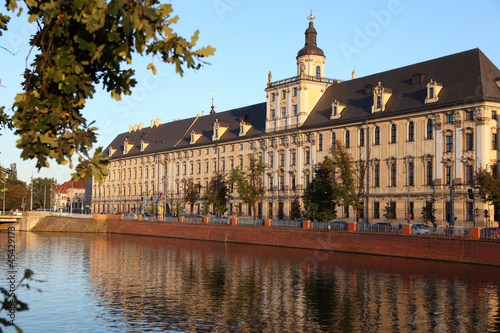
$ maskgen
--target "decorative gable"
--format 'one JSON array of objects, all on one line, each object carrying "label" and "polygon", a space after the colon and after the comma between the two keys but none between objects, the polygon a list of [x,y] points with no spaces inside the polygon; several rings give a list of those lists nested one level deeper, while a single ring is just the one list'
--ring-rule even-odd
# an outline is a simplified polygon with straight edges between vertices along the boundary
[{"label": "decorative gable", "polygon": [[123,154],[127,154],[133,147],[133,143],[131,142],[130,138],[126,137],[124,140],[123,147]]},{"label": "decorative gable", "polygon": [[428,103],[437,102],[439,98],[438,96],[440,92],[443,87],[442,84],[436,82],[431,79],[431,80],[427,85],[427,96],[425,100],[426,105]]},{"label": "decorative gable", "polygon": [[110,145],[108,152],[108,157],[110,157],[115,153],[117,149],[113,149]]},{"label": "decorative gable", "polygon": [[193,130],[191,133],[191,139],[190,144],[195,144],[199,139],[202,135],[202,134],[197,133]]},{"label": "decorative gable", "polygon": [[213,132],[212,141],[216,141],[220,139],[228,129],[229,128],[228,124],[224,123],[223,121],[219,121],[217,118],[213,125]]},{"label": "decorative gable", "polygon": [[145,142],[144,140],[141,140],[141,145],[140,150],[141,152],[145,150],[149,145],[149,142]]},{"label": "decorative gable", "polygon": [[336,100],[332,103],[332,112],[330,118],[331,119],[338,119],[346,106],[345,105],[340,103]]},{"label": "decorative gable", "polygon": [[239,136],[245,136],[252,126],[252,124],[246,123],[246,120],[247,116],[245,115],[241,115],[240,118],[240,127]]},{"label": "decorative gable", "polygon": [[378,82],[378,86],[375,87],[373,91],[373,98],[372,113],[385,111],[385,108],[386,104],[392,95],[392,90],[389,88],[385,88],[381,86],[381,82]]}]

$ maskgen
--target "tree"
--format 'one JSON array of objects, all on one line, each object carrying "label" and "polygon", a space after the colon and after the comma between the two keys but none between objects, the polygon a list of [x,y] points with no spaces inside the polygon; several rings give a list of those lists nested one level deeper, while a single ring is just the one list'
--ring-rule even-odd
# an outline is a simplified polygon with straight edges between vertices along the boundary
[{"label": "tree", "polygon": [[217,172],[211,179],[209,183],[203,198],[207,205],[212,205],[219,216],[223,215],[227,211],[228,193],[228,187],[226,178],[224,174]]},{"label": "tree", "polygon": [[476,175],[476,184],[479,185],[479,193],[483,201],[496,205],[500,205],[500,179],[496,175],[494,171],[495,165],[486,169],[482,168],[479,169]]},{"label": "tree", "polygon": [[382,215],[387,219],[385,220],[394,219],[395,217],[395,213],[391,207],[389,203],[388,202],[384,208],[385,213]]},{"label": "tree", "polygon": [[[203,58],[213,55],[215,49],[209,46],[196,49],[199,30],[188,40],[176,34],[171,26],[178,22],[179,16],[172,16],[172,5],[160,4],[160,0],[140,1],[94,1],[86,0],[67,2],[30,0],[28,4],[29,23],[36,23],[38,29],[30,41],[33,62],[24,71],[23,91],[17,95],[13,106],[14,112],[12,119],[16,134],[21,136],[17,143],[22,159],[36,159],[36,167],[49,167],[48,158],[53,159],[59,164],[68,164],[72,168],[72,156],[77,153],[78,163],[73,174],[74,179],[94,177],[99,182],[109,173],[107,166],[108,159],[103,156],[102,148],[96,148],[92,157],[89,153],[96,142],[96,128],[84,118],[82,112],[86,102],[94,96],[96,85],[101,84],[116,100],[120,100],[122,94],[129,95],[136,82],[133,69],[127,68],[135,55],[149,55],[153,61],[146,67],[156,74],[154,61],[157,57],[163,62],[174,65],[176,73],[182,76],[185,68],[198,69],[204,64]],[[8,11],[20,14],[23,8],[18,6],[18,0],[6,0]],[[0,111],[0,125],[4,127],[13,125],[2,107]],[[8,16],[0,15],[0,32],[7,30]]]},{"label": "tree", "polygon": [[336,217],[336,204],[335,200],[336,196],[334,185],[332,181],[331,161],[326,157],[315,172],[314,180],[307,185],[302,198],[303,200],[306,217],[312,220],[315,220],[327,222]]},{"label": "tree", "polygon": [[42,178],[38,177],[38,178],[33,179],[32,184],[33,182],[33,209],[45,208],[49,208],[51,203],[51,198],[52,192],[51,190],[53,185],[57,184],[56,180],[52,178]]},{"label": "tree", "polygon": [[252,208],[252,212],[253,218],[256,218],[257,212],[256,204],[262,197],[264,193],[263,182],[263,176],[266,166],[251,155],[249,161],[249,170],[246,172],[242,171],[238,167],[232,170],[230,178],[231,182],[237,185],[237,191],[241,200]]},{"label": "tree", "polygon": [[6,210],[24,210],[23,202],[27,203],[29,200],[28,191],[26,186],[23,182],[22,184],[17,183],[13,184],[11,183],[7,183],[6,191],[4,192],[5,198],[5,206]]},{"label": "tree", "polygon": [[436,224],[435,209],[435,199],[433,195],[430,200],[427,200],[425,204],[422,208],[422,214],[421,212],[422,218],[426,224],[430,222],[431,223],[435,226],[437,226]]},{"label": "tree", "polygon": [[298,197],[296,195],[294,199],[294,200],[291,204],[290,215],[292,219],[296,219],[300,218],[302,214],[301,211],[301,205]]},{"label": "tree", "polygon": [[184,188],[183,203],[189,203],[190,205],[191,212],[191,216],[193,216],[193,212],[194,204],[200,199],[200,195],[201,185],[196,183],[190,178],[186,179],[183,179]]}]

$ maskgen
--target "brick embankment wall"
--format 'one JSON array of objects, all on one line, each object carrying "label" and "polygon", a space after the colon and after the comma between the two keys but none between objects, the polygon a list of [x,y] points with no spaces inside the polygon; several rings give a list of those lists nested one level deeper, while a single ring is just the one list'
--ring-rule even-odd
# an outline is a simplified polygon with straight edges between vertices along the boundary
[{"label": "brick embankment wall", "polygon": [[120,220],[108,220],[108,232],[114,233],[166,237],[188,239],[287,247],[344,252],[392,256],[409,258],[426,259],[500,266],[500,242],[447,237],[440,237],[361,232],[344,232],[296,229],[291,228],[255,227],[206,224],[144,222]]},{"label": "brick embankment wall", "polygon": [[35,225],[30,231],[34,231],[67,232],[84,232],[88,233],[103,232],[107,232],[107,224],[105,220],[84,219],[80,218],[74,218],[59,216],[49,216],[44,218]]}]

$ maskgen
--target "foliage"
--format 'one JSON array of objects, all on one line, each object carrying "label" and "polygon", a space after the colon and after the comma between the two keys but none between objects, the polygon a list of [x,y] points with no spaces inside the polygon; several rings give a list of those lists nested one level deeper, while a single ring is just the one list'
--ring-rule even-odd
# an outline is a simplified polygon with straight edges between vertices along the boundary
[{"label": "foliage", "polygon": [[144,212],[148,215],[155,215],[156,205],[156,203],[151,201],[148,201],[144,206]]},{"label": "foliage", "polygon": [[[3,193],[5,196],[5,206],[6,210],[24,210],[23,201],[25,204],[29,202],[28,190],[25,184],[22,182],[21,184],[17,183],[13,184],[11,183],[7,183],[6,191]],[[3,196],[1,196],[2,202],[1,204],[3,205]]]},{"label": "foliage", "polygon": [[296,219],[300,218],[302,214],[301,211],[301,204],[298,197],[296,196],[292,202],[291,204],[290,215],[292,219]]},{"label": "foliage", "polygon": [[249,169],[246,173],[238,168],[238,167],[232,170],[230,178],[231,182],[236,184],[238,194],[241,200],[251,206],[254,219],[257,215],[257,211],[256,204],[262,197],[264,193],[263,182],[263,175],[266,168],[264,164],[251,155],[249,161]]},{"label": "foliage", "polygon": [[43,178],[39,177],[34,179],[33,180],[33,209],[44,208],[50,208],[51,204],[52,186],[56,185],[57,181],[52,178]]},{"label": "foliage", "polygon": [[395,217],[395,212],[391,208],[390,203],[387,203],[385,207],[384,206],[384,211],[385,213],[383,215],[386,219],[387,220],[396,218]]},{"label": "foliage", "polygon": [[[3,296],[3,300],[1,302],[0,312],[4,310],[9,313],[12,308],[14,308],[15,313],[29,310],[27,303],[21,301],[17,298],[16,294],[11,292],[19,290],[19,287],[24,287],[30,290],[30,285],[25,281],[31,281],[42,282],[44,281],[32,279],[33,274],[34,275],[33,271],[29,269],[25,269],[23,277],[19,282],[14,288],[11,287],[8,289],[0,287],[0,292]],[[6,318],[0,317],[0,323],[3,327],[14,326],[17,332],[22,332],[21,328],[14,324],[14,320],[10,318],[8,313]],[[0,333],[2,330],[0,327]]]},{"label": "foliage", "polygon": [[173,211],[176,216],[178,216],[184,212],[184,207],[182,205],[178,204],[176,204],[174,209]]},{"label": "foliage", "polygon": [[492,166],[487,169],[480,168],[476,175],[476,184],[479,185],[479,193],[483,201],[496,205],[500,205],[500,179],[495,176],[494,167],[496,166]]},{"label": "foliage", "polygon": [[190,178],[186,179],[183,179],[184,191],[184,193],[182,201],[184,203],[190,203],[191,215],[193,215],[193,211],[194,205],[200,198],[200,194],[201,186],[200,184],[196,183]]},{"label": "foliage", "polygon": [[[92,157],[89,153],[96,142],[96,128],[84,118],[82,111],[87,101],[93,97],[97,85],[101,84],[114,99],[120,100],[122,94],[129,95],[136,82],[133,69],[129,68],[133,55],[149,55],[153,61],[146,67],[156,74],[156,69],[153,62],[156,57],[174,66],[177,73],[182,76],[185,68],[198,69],[204,64],[203,58],[213,55],[215,49],[209,46],[196,49],[198,31],[188,40],[175,33],[172,27],[178,20],[179,16],[172,16],[172,4],[161,4],[159,0],[141,1],[127,1],[121,0],[99,1],[84,0],[76,1],[47,1],[31,0],[25,2],[28,8],[29,22],[36,23],[38,29],[30,41],[31,49],[29,58],[34,60],[24,72],[23,92],[17,95],[13,108],[14,114],[12,118],[16,133],[21,138],[16,142],[23,159],[36,159],[36,167],[49,167],[48,158],[54,159],[59,164],[68,164],[72,168],[72,156],[77,153],[78,163],[73,174],[74,179],[93,177],[100,182],[109,172],[102,148],[96,148]],[[18,7],[18,0],[7,0],[7,9],[19,16],[24,7]],[[0,15],[0,32],[7,29],[8,16]],[[6,114],[0,112],[0,126],[10,126]]]},{"label": "foliage", "polygon": [[228,193],[228,187],[226,178],[224,174],[217,172],[211,179],[209,183],[203,198],[207,205],[212,205],[219,216],[223,215],[227,211]]},{"label": "foliage", "polygon": [[425,204],[422,208],[422,218],[426,224],[430,222],[431,223],[435,226],[436,226],[436,222],[435,211],[436,211],[435,206],[435,199],[433,195],[430,200],[427,200]]},{"label": "foliage", "polygon": [[332,181],[332,173],[329,159],[325,157],[325,160],[321,163],[319,168],[315,172],[315,176],[313,181],[307,185],[302,198],[304,203],[305,215],[308,219],[327,222],[336,217],[336,190]]}]

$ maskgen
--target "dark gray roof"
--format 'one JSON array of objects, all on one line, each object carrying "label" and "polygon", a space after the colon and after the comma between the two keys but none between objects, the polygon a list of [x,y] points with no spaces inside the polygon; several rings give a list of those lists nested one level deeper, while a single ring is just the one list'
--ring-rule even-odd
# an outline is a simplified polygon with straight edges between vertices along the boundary
[{"label": "dark gray roof", "polygon": [[[500,88],[495,84],[495,79],[500,78],[500,71],[478,48],[467,51],[364,77],[338,83],[329,87],[322,96],[301,128],[315,127],[328,124],[341,123],[390,116],[400,113],[407,113],[432,109],[452,105],[456,105],[476,101],[491,100],[500,102]],[[373,94],[365,94],[365,87],[369,85],[377,86],[380,81],[382,87],[391,89],[392,94],[383,112],[371,113],[371,108],[373,104]],[[443,85],[437,102],[425,104],[426,86],[431,79]],[[330,120],[331,110],[331,105],[335,100],[346,106],[339,119]],[[424,74],[424,78],[420,84],[412,84],[412,77],[416,74]]]},{"label": "dark gray roof", "polygon": [[[494,81],[500,79],[500,70],[478,49],[471,50],[348,81],[340,82],[329,87],[320,99],[301,128],[305,129],[353,122],[421,111],[479,101],[500,101],[500,89]],[[266,102],[218,113],[175,121],[152,128],[148,127],[138,131],[119,134],[109,145],[118,150],[113,154],[113,158],[134,156],[177,149],[202,146],[212,143],[213,125],[216,120],[229,127],[218,142],[230,142],[239,138],[239,130],[240,116],[245,115],[245,123],[253,125],[243,138],[254,138],[265,134]],[[393,94],[386,104],[385,111],[372,114],[373,94],[365,94],[365,88],[370,85],[375,86],[379,83]],[[426,86],[432,79],[443,86],[437,102],[425,104]],[[331,105],[335,100],[346,106],[339,119],[330,120]],[[123,155],[123,142],[128,137],[133,146],[127,155]],[[201,135],[195,144],[190,144],[192,130]],[[420,84],[412,84],[412,77],[418,74],[423,78]],[[143,152],[140,151],[141,138],[150,145]],[[108,147],[104,154],[109,153]]]},{"label": "dark gray roof", "polygon": [[[147,127],[137,131],[121,133],[117,136],[105,150],[105,155],[108,155],[110,146],[117,150],[111,157],[116,158],[133,156],[182,148],[201,146],[212,143],[213,124],[217,119],[230,127],[227,130],[218,141],[225,142],[239,138],[240,116],[245,115],[245,122],[253,125],[252,128],[246,133],[245,138],[254,137],[262,135],[265,131],[266,103],[262,103],[253,105],[218,113],[174,121],[169,123],[162,124],[157,127]],[[133,146],[127,154],[123,154],[123,145],[126,137]],[[193,130],[198,134],[202,134],[195,144],[190,144],[191,138],[191,133]],[[143,140],[150,145],[142,152],[140,150],[141,140]]]}]

